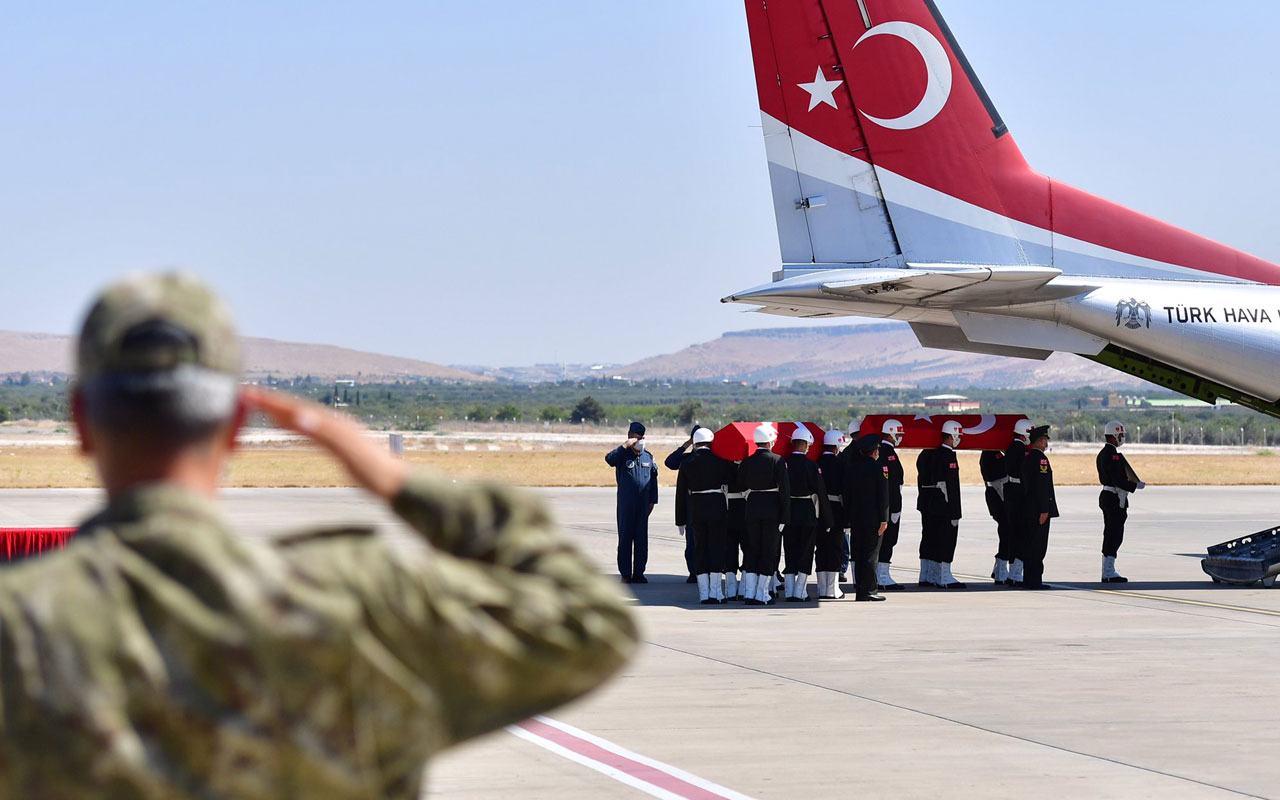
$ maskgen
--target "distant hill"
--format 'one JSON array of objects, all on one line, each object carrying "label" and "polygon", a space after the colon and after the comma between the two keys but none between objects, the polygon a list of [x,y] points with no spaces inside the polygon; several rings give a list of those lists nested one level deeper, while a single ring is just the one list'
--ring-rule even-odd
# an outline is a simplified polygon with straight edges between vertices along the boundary
[{"label": "distant hill", "polygon": [[[328,345],[298,343],[259,338],[244,338],[245,377],[254,379],[271,375],[282,378],[310,375],[317,379],[356,378],[367,381],[429,379],[487,382],[495,379],[455,368],[413,359],[364,352]],[[68,375],[72,370],[72,340],[68,336],[0,331],[0,375],[23,373]]]},{"label": "distant hill", "polygon": [[908,325],[899,322],[868,325],[769,329],[726,333],[719,338],[670,354],[648,358],[617,370],[617,374],[636,379],[729,380],[753,383],[813,381],[835,385],[873,385],[906,387],[1061,388],[1090,385],[1098,387],[1130,388],[1145,385],[1142,381],[1070,354],[1054,354],[1044,362],[922,348]]}]

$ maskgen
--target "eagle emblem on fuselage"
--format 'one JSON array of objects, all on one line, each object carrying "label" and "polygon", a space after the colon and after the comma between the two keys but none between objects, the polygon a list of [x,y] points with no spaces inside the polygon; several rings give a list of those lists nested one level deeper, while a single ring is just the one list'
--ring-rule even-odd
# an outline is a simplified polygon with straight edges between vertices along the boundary
[{"label": "eagle emblem on fuselage", "polygon": [[1118,328],[1122,324],[1129,329],[1139,329],[1145,326],[1150,329],[1151,321],[1151,309],[1149,304],[1130,297],[1130,299],[1118,301],[1116,309],[1116,324]]}]

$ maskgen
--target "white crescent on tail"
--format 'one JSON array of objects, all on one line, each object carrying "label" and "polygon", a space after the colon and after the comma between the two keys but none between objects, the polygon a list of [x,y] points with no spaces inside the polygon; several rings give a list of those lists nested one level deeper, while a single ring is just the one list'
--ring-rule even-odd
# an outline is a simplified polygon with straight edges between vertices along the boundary
[{"label": "white crescent on tail", "polygon": [[968,435],[978,435],[989,431],[993,429],[996,423],[996,415],[982,415],[979,424],[973,427],[963,429],[963,434]]},{"label": "white crescent on tail", "polygon": [[949,56],[942,44],[925,29],[918,25],[903,21],[891,21],[872,27],[854,44],[854,49],[872,37],[883,35],[895,36],[911,44],[919,53],[925,62],[928,75],[927,86],[923,97],[915,108],[905,115],[895,118],[883,119],[861,112],[864,117],[880,126],[894,130],[909,130],[921,127],[935,118],[945,107],[952,89],[952,68]]}]

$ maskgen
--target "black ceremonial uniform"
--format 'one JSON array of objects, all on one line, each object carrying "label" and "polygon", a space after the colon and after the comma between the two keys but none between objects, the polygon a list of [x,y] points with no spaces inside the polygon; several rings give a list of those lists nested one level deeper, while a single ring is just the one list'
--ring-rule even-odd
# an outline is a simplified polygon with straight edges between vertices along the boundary
[{"label": "black ceremonial uniform", "polygon": [[726,573],[734,575],[742,564],[742,549],[746,541],[746,504],[738,468],[738,462],[733,462],[735,473],[734,481],[730,485],[728,500],[728,513],[724,558]]},{"label": "black ceremonial uniform", "polygon": [[889,470],[868,454],[859,453],[851,461],[846,472],[844,495],[848,500],[846,509],[852,536],[855,568],[856,594],[858,598],[867,598],[877,593],[877,566],[880,548],[880,525],[887,522],[891,512]]},{"label": "black ceremonial uniform", "polygon": [[1005,504],[1006,491],[1009,475],[1006,465],[1006,453],[998,450],[984,450],[980,456],[979,463],[981,475],[985,485],[985,499],[990,515],[997,522],[998,549],[995,557],[1002,561],[1011,561],[1015,559],[1013,527],[1009,520]]},{"label": "black ceremonial uniform", "polygon": [[[1021,557],[1024,563],[1024,588],[1041,588],[1051,519],[1059,516],[1054,490],[1052,469],[1046,454],[1040,450],[1028,449],[1023,460],[1021,473],[1023,490],[1022,507],[1024,536]],[[1040,514],[1048,514],[1049,518],[1041,525]]]},{"label": "black ceremonial uniform", "polygon": [[[878,462],[882,468],[887,468],[887,478],[889,497],[889,508],[890,518],[885,533],[881,538],[878,562],[887,564],[891,562],[894,549],[898,540],[900,527],[900,515],[903,507],[902,496],[902,488],[905,476],[901,461],[895,448],[890,441],[882,440],[879,446]],[[894,515],[898,515],[898,521],[894,521]]]},{"label": "black ceremonial uniform", "polygon": [[678,474],[676,492],[675,524],[687,526],[687,532],[692,533],[695,545],[694,556],[694,574],[719,573],[729,571],[724,563],[725,559],[728,513],[727,493],[735,478],[734,464],[713,454],[709,447],[697,447],[681,464]]},{"label": "black ceremonial uniform", "polygon": [[1024,519],[1022,511],[1022,501],[1024,493],[1022,482],[1022,467],[1029,445],[1016,437],[1005,452],[1005,465],[1008,478],[1004,492],[1005,517],[1011,539],[1011,547],[1008,560],[1022,559],[1022,541],[1024,537]]},{"label": "black ceremonial uniform", "polygon": [[820,457],[818,463],[822,478],[826,486],[831,515],[830,524],[819,529],[816,548],[816,572],[840,572],[843,558],[844,529],[848,527],[847,518],[844,508],[843,495],[845,480],[845,462],[837,453],[825,452]]},{"label": "black ceremonial uniform", "polygon": [[920,559],[949,564],[953,561],[959,528],[951,523],[961,518],[961,504],[958,462],[955,450],[944,445],[934,449],[922,451],[917,461],[919,495],[916,508],[922,513],[922,535],[920,549]]},{"label": "black ceremonial uniform", "polygon": [[801,575],[812,575],[817,529],[830,526],[832,517],[826,484],[817,463],[803,453],[794,452],[785,459],[790,482],[790,519],[783,532],[785,556],[784,574]]},{"label": "black ceremonial uniform", "polygon": [[1098,476],[1103,489],[1099,496],[1099,505],[1104,515],[1104,527],[1102,555],[1115,558],[1123,540],[1125,524],[1127,520],[1128,495],[1137,490],[1138,478],[1125,458],[1113,444],[1107,443],[1098,454],[1096,461]]},{"label": "black ceremonial uniform", "polygon": [[738,484],[746,494],[746,538],[743,545],[743,572],[772,578],[779,564],[781,543],[779,525],[789,522],[791,510],[790,498],[791,490],[786,462],[779,456],[766,448],[759,448],[739,465]]}]

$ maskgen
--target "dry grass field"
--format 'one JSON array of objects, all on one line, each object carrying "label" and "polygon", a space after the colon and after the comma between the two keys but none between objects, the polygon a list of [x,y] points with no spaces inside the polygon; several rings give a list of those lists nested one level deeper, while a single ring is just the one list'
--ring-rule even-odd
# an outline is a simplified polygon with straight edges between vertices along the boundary
[{"label": "dry grass field", "polygon": [[[603,453],[592,450],[545,450],[522,452],[410,451],[405,455],[409,461],[465,480],[484,479],[525,486],[582,487],[613,485],[613,471],[603,462]],[[1280,485],[1280,457],[1265,455],[1133,455],[1129,458],[1141,476],[1150,483],[1172,485]],[[303,447],[263,447],[240,450],[231,465],[224,485],[239,487],[332,487],[349,485],[341,470],[316,450]],[[0,488],[93,487],[97,483],[91,465],[78,455],[74,447],[33,445],[0,449]],[[1051,454],[1057,485],[1093,485],[1096,481],[1092,454],[1062,453]],[[976,452],[961,453],[962,480],[970,486],[979,483]],[[665,470],[660,474],[663,485],[674,485],[675,474]],[[913,475],[914,453],[905,452],[909,481]]]}]

